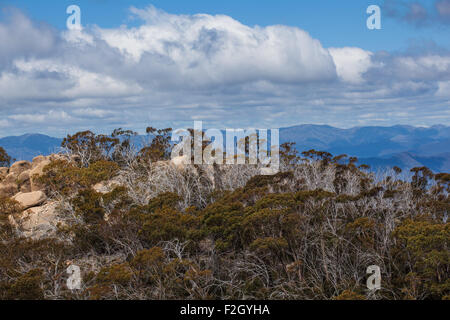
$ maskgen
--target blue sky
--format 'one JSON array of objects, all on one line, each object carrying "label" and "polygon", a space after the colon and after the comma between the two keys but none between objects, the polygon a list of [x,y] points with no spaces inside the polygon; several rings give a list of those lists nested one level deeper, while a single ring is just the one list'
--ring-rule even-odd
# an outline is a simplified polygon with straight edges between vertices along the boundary
[{"label": "blue sky", "polygon": [[[120,126],[142,131],[147,126],[192,126],[192,120],[203,120],[207,125],[221,128],[258,126],[272,128],[304,123],[327,124],[340,127],[405,124],[420,126],[450,124],[450,0],[411,1],[407,0],[310,0],[245,0],[237,1],[173,0],[135,1],[113,0],[40,0],[2,0],[0,6],[0,136],[30,132],[38,132],[61,136],[77,130],[90,129],[105,132]],[[83,31],[66,30],[66,8],[73,3],[81,7]],[[368,30],[366,26],[366,8],[373,4],[381,6],[382,30]]]},{"label": "blue sky", "polygon": [[[130,19],[128,10],[131,5],[142,9],[150,4],[167,12],[175,14],[195,14],[200,13],[228,15],[249,26],[257,25],[264,26],[279,24],[298,27],[308,31],[315,38],[319,39],[326,47],[343,46],[358,46],[367,50],[404,50],[413,43],[427,41],[433,41],[444,47],[448,48],[450,44],[449,28],[442,30],[442,26],[436,25],[426,28],[418,28],[414,25],[403,22],[382,14],[382,21],[383,29],[376,32],[366,29],[366,8],[373,4],[383,6],[385,0],[347,0],[343,1],[323,0],[240,0],[215,1],[207,0],[136,0],[132,1],[128,0],[42,0],[38,1],[20,0],[3,0],[4,4],[20,8],[28,15],[35,19],[49,23],[54,26],[61,29],[65,28],[67,16],[64,11],[70,4],[76,4],[82,9],[83,23],[89,25],[95,24],[105,28],[117,27],[123,24],[134,25]],[[433,0],[423,0],[418,2],[429,8],[433,5]],[[406,1],[412,3],[417,1]]]}]

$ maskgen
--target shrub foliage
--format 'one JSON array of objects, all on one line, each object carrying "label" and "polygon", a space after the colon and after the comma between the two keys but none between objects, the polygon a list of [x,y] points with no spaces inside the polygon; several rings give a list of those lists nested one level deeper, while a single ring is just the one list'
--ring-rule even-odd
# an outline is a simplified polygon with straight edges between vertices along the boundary
[{"label": "shrub foliage", "polygon": [[[48,194],[57,195],[65,204],[61,213],[71,217],[55,239],[34,240],[22,238],[13,232],[0,232],[0,299],[333,299],[337,300],[372,299],[450,299],[450,274],[449,173],[435,174],[426,168],[416,168],[411,171],[411,179],[401,178],[401,170],[395,167],[393,172],[377,179],[363,166],[356,166],[357,159],[311,150],[298,155],[293,144],[282,145],[282,172],[272,176],[261,176],[252,168],[245,166],[236,171],[232,168],[204,168],[197,166],[175,170],[169,166],[155,167],[158,161],[167,159],[170,149],[167,130],[148,128],[148,134],[155,136],[152,143],[130,156],[132,132],[118,130],[110,137],[84,132],[69,137],[62,142],[73,157],[55,161],[46,167],[40,181],[47,189]],[[66,287],[66,267],[73,263],[81,267],[83,282],[81,290],[71,291]],[[371,265],[379,265],[382,271],[382,288],[375,292],[368,291],[366,268]],[[103,194],[93,190],[92,186],[117,176],[123,177],[121,185]],[[19,212],[16,203],[0,198],[0,213],[2,217]],[[208,170],[212,170],[218,178],[211,187],[198,187],[208,180]],[[149,197],[143,198],[137,190],[147,190]],[[2,227],[8,223],[3,218]]]}]

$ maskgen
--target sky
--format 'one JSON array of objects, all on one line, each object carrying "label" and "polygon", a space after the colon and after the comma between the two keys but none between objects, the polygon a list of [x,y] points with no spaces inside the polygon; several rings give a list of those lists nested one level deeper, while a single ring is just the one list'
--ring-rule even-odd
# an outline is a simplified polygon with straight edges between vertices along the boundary
[{"label": "sky", "polygon": [[[302,124],[324,124],[338,127],[408,125],[419,126],[450,125],[450,0],[411,1],[407,0],[315,0],[258,0],[225,1],[183,0],[146,1],[102,0],[42,0],[38,1],[0,0],[0,136],[17,135],[33,132],[61,136],[81,130],[91,130],[104,134],[120,127],[143,132],[147,126],[180,128],[193,126],[193,120],[202,120],[206,127],[225,128],[276,128]],[[81,30],[68,30],[66,8],[75,4],[81,8]],[[366,11],[371,4],[381,7],[381,30],[368,30],[366,22],[370,15]]]}]

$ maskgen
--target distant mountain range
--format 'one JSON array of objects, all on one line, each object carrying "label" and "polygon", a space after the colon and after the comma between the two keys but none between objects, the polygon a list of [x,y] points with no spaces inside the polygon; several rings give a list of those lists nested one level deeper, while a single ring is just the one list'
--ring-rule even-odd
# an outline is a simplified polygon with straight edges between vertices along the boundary
[{"label": "distant mountain range", "polygon": [[47,155],[53,153],[58,152],[62,139],[50,137],[50,136],[39,134],[26,134],[21,136],[12,136],[0,138],[0,146],[4,148],[11,157],[17,160],[31,160],[35,157],[39,155]]},{"label": "distant mountain range", "polygon": [[436,172],[450,172],[450,126],[438,125],[429,128],[406,126],[378,127],[357,127],[349,129],[340,129],[329,126],[307,125],[298,126],[280,129],[280,142],[295,142],[298,150],[302,151],[312,149],[329,152],[334,155],[346,154],[360,158],[360,163],[369,164],[374,170],[396,166],[405,169],[421,166],[426,166]]},{"label": "distant mountain range", "polygon": [[[426,166],[436,172],[450,172],[450,126],[439,125],[427,128],[407,126],[379,127],[357,127],[349,129],[340,129],[329,126],[311,125],[301,125],[292,127],[280,129],[280,142],[295,142],[299,152],[312,149],[329,152],[334,155],[345,154],[358,157],[361,163],[369,164],[374,170],[396,166],[406,169],[419,166]],[[39,134],[27,134],[22,136],[0,138],[0,145],[14,158],[20,160],[30,160],[37,155],[58,152],[62,139]]]}]

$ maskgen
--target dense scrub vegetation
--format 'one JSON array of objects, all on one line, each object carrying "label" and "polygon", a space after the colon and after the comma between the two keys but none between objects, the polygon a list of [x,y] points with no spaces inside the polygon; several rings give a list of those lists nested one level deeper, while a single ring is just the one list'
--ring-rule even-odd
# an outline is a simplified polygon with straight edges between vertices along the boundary
[{"label": "dense scrub vegetation", "polygon": [[[23,238],[15,232],[6,217],[18,210],[14,202],[6,199],[0,200],[0,299],[339,299],[450,299],[450,225],[448,221],[450,181],[450,174],[434,174],[426,168],[412,169],[412,179],[405,179],[398,167],[378,179],[364,166],[356,167],[357,159],[312,150],[298,155],[292,144],[283,144],[281,172],[272,176],[261,176],[255,166],[247,165],[225,166],[187,166],[177,168],[160,161],[169,159],[170,147],[167,131],[150,128],[146,131],[155,137],[141,150],[135,151],[130,141],[131,131],[117,130],[110,136],[98,136],[90,132],[79,133],[64,140],[63,145],[69,152],[68,156],[47,166],[40,182],[46,186],[46,192],[60,202],[60,214],[66,221],[55,238],[35,240]],[[382,289],[372,293],[366,286],[366,268],[371,265],[379,265],[382,272]],[[83,281],[81,290],[68,290],[66,269],[71,263],[81,267]],[[96,192],[91,186],[112,179],[118,183],[105,193]]]}]

